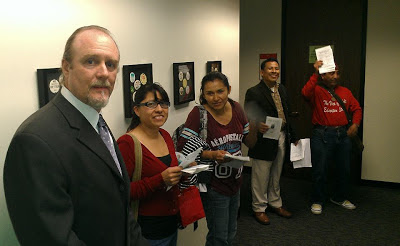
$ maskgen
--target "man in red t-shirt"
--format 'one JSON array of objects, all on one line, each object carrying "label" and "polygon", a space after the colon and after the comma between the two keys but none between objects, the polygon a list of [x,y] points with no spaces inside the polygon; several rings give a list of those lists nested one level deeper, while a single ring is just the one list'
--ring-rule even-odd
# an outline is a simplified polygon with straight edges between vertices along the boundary
[{"label": "man in red t-shirt", "polygon": [[[355,99],[350,90],[342,86],[338,85],[339,73],[337,65],[334,71],[321,74],[319,81],[319,69],[322,65],[322,61],[316,61],[314,65],[315,71],[303,88],[302,94],[312,107],[312,122],[314,126],[312,133],[311,144],[311,151],[313,170],[313,187],[311,212],[314,214],[322,214],[322,206],[327,199],[325,189],[329,159],[333,159],[335,163],[337,172],[335,191],[330,200],[330,201],[347,209],[354,209],[357,207],[348,200],[347,201],[348,184],[350,169],[351,147],[351,141],[349,137],[356,135],[362,118],[362,110],[357,100]],[[347,110],[352,117],[352,124],[349,125],[345,112],[339,103],[335,96],[341,98]]]}]

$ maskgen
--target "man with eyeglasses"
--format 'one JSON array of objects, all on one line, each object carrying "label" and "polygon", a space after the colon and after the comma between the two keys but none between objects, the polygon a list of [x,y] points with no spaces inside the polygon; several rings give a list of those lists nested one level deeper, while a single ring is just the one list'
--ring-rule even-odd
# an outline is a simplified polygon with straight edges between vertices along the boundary
[{"label": "man with eyeglasses", "polygon": [[[349,137],[356,135],[362,118],[362,110],[357,100],[355,99],[350,90],[342,86],[338,85],[339,75],[339,69],[337,65],[334,71],[320,74],[318,69],[324,64],[321,60],[314,63],[315,72],[304,86],[302,90],[302,94],[312,107],[312,123],[314,126],[312,131],[311,146],[313,187],[311,200],[312,204],[311,208],[311,212],[318,215],[322,213],[323,206],[327,199],[326,188],[328,165],[330,160],[334,160],[337,173],[335,177],[335,192],[329,201],[346,209],[355,210],[356,206],[348,200],[348,184],[350,173],[350,165],[352,144]],[[350,115],[352,115],[352,124],[349,125],[346,115],[338,100],[341,99]]]}]

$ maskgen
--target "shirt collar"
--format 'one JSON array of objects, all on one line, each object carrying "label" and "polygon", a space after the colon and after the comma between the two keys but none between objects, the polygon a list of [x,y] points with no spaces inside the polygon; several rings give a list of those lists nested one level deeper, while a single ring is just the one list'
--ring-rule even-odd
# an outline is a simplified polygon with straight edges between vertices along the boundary
[{"label": "shirt collar", "polygon": [[99,118],[99,114],[95,109],[79,100],[79,99],[72,94],[67,88],[63,86],[61,89],[61,93],[66,99],[68,101],[83,115],[98,133],[98,129],[97,125]]},{"label": "shirt collar", "polygon": [[273,87],[269,87],[266,82],[265,82],[262,80],[260,81],[272,92],[278,91],[280,83],[280,82],[277,81],[275,85]]}]

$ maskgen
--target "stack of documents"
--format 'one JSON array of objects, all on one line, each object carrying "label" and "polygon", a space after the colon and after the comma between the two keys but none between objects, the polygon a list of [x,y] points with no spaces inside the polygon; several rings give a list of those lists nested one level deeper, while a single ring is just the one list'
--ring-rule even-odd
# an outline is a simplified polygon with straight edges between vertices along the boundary
[{"label": "stack of documents", "polygon": [[296,147],[292,142],[290,152],[290,161],[293,162],[293,167],[296,168],[308,167],[312,167],[311,158],[310,141],[309,137],[305,139],[300,139]]}]

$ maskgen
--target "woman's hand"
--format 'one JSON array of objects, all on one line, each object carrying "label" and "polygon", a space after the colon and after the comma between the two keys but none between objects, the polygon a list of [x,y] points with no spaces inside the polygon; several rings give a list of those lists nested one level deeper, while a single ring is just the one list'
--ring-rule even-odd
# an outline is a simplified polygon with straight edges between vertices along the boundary
[{"label": "woman's hand", "polygon": [[[193,175],[194,174],[188,174],[190,173],[183,172],[183,175],[182,180],[187,180],[188,178],[189,177]],[[198,164],[195,162],[193,162],[189,164],[188,168],[191,167],[195,166]]]},{"label": "woman's hand", "polygon": [[172,186],[177,184],[178,183],[180,179],[182,174],[181,169],[182,171],[182,167],[178,166],[174,166],[176,167],[170,167],[165,170],[161,173],[164,183],[168,186]]},{"label": "woman's hand", "polygon": [[193,162],[189,164],[189,167],[192,167],[197,165],[197,163],[195,162]]},{"label": "woman's hand", "polygon": [[213,160],[215,160],[219,163],[222,163],[230,161],[230,159],[225,157],[225,154],[228,154],[229,152],[222,150],[215,150],[217,151],[213,151]]},{"label": "woman's hand", "polygon": [[225,158],[225,154],[229,153],[228,152],[223,150],[206,150],[208,151],[203,151],[201,157],[204,159],[214,160],[218,162],[219,163],[223,163],[229,161],[229,158]]}]

